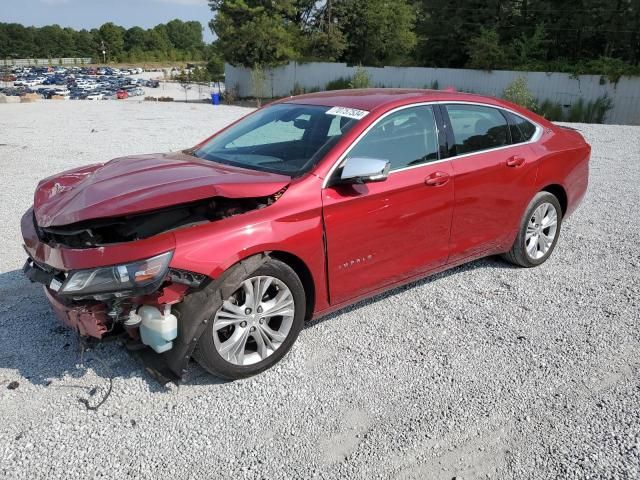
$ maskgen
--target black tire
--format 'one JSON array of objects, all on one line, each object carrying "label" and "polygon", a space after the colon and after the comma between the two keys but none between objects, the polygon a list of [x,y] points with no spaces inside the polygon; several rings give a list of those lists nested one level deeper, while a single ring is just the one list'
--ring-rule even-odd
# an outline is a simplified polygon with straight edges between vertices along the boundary
[{"label": "black tire", "polygon": [[[229,362],[220,355],[216,348],[214,340],[214,313],[207,323],[205,330],[199,339],[193,356],[200,365],[206,370],[217,377],[230,380],[244,378],[260,373],[269,368],[282,359],[291,348],[303,327],[306,308],[306,297],[302,283],[293,269],[283,262],[270,258],[256,270],[249,274],[239,277],[231,274],[219,290],[226,292],[235,292],[245,280],[258,276],[271,276],[283,282],[289,289],[293,298],[295,311],[292,325],[286,338],[277,350],[263,360],[251,365],[237,365]],[[217,313],[223,302],[219,295],[211,295],[209,302],[204,308]]]},{"label": "black tire", "polygon": [[[561,232],[562,216],[562,208],[557,198],[552,194],[545,191],[541,191],[534,196],[527,208],[520,223],[518,234],[510,251],[502,255],[505,260],[511,263],[522,267],[529,268],[540,265],[548,259],[554,250]],[[554,239],[547,252],[541,258],[534,258],[527,253],[526,242],[526,234],[527,228],[535,210],[544,203],[549,203],[555,208],[557,216],[557,227]]]}]

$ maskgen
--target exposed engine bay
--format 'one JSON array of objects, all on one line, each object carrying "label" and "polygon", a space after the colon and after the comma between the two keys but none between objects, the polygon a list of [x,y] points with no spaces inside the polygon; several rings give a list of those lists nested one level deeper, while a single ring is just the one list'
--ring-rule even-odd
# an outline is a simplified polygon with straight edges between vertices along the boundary
[{"label": "exposed engine bay", "polygon": [[234,199],[219,197],[164,208],[150,212],[119,217],[88,220],[68,225],[52,227],[38,227],[34,216],[34,222],[39,239],[48,245],[72,248],[91,248],[111,244],[139,240],[179,228],[219,220],[265,207],[272,204],[284,193],[286,187],[274,194],[266,197]]}]

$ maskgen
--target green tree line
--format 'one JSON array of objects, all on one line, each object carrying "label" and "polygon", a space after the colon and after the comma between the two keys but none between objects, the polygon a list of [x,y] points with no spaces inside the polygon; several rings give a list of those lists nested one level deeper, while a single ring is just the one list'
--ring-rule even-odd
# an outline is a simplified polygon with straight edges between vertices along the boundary
[{"label": "green tree line", "polygon": [[218,38],[217,46],[224,59],[232,64],[250,67],[275,65],[292,60],[309,61],[313,60],[336,61],[374,66],[387,65],[408,65],[459,68],[510,69],[608,74],[613,78],[625,73],[639,73],[640,51],[640,0],[457,0],[296,0],[209,0],[214,16],[209,25]]},{"label": "green tree line", "polygon": [[127,29],[110,22],[92,30],[65,28],[55,25],[40,27],[27,27],[14,23],[0,23],[0,58],[47,58],[70,57],[90,57],[99,62],[103,60],[103,49],[107,61],[133,62],[139,61],[192,60],[205,60],[212,55],[210,48],[203,43],[202,24],[197,21],[184,22],[178,19],[174,19],[165,24],[160,24],[147,30],[137,26]]}]

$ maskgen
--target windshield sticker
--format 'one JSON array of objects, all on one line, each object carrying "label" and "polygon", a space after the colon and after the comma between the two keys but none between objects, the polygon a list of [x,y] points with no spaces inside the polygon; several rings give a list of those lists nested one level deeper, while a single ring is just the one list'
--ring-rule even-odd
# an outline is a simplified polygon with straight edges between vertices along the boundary
[{"label": "windshield sticker", "polygon": [[333,107],[326,112],[326,114],[350,118],[354,119],[359,120],[365,117],[369,112],[367,111],[352,108],[342,107],[337,106]]}]

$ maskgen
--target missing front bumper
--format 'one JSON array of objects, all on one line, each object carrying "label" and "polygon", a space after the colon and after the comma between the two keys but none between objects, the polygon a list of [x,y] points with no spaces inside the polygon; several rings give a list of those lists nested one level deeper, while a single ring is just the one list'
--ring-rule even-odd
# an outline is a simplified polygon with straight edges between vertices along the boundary
[{"label": "missing front bumper", "polygon": [[106,305],[101,303],[74,304],[70,305],[66,303],[53,294],[49,288],[44,287],[45,293],[58,319],[77,333],[82,336],[88,336],[100,339],[109,331],[109,325],[111,321],[107,314]]}]

